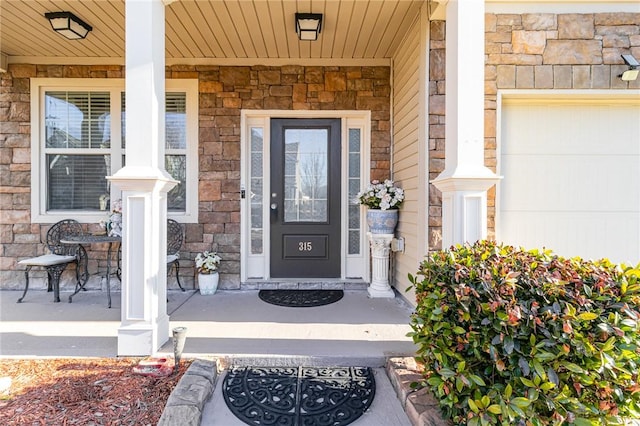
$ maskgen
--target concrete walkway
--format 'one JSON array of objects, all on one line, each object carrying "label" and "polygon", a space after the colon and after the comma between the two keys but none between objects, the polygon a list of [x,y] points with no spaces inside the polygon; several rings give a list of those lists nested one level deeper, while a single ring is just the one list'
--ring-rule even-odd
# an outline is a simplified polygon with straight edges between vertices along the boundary
[{"label": "concrete walkway", "polygon": [[[353,425],[364,426],[397,426],[410,424],[382,367],[388,357],[414,355],[415,347],[406,334],[410,331],[409,318],[412,309],[401,299],[369,299],[365,291],[346,291],[343,299],[331,305],[311,308],[287,308],[267,304],[259,299],[256,291],[220,291],[210,297],[194,292],[169,291],[168,310],[172,327],[187,326],[187,335],[183,358],[217,359],[220,365],[246,365],[367,366],[375,368],[378,391],[370,410]],[[113,294],[113,308],[107,309],[105,293],[89,291],[76,296],[72,304],[66,303],[68,294],[61,293],[62,303],[52,303],[52,294],[42,291],[30,291],[22,304],[16,304],[20,291],[0,291],[0,357],[117,357],[117,331],[120,324],[120,293]],[[213,397],[204,403],[202,425],[233,426],[219,388],[224,372],[218,376]],[[173,346],[170,340],[158,352],[173,354]]]}]

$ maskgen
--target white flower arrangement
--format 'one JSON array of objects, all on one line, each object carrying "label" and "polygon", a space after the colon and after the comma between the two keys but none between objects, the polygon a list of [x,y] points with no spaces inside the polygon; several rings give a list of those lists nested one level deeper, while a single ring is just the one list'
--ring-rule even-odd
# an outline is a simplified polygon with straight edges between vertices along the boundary
[{"label": "white flower arrangement", "polygon": [[404,191],[400,188],[396,186],[392,180],[386,180],[383,182],[374,179],[365,190],[361,191],[357,194],[357,198],[360,204],[364,205],[372,209],[387,210],[399,208],[404,200]]},{"label": "white flower arrangement", "polygon": [[195,258],[195,262],[198,273],[203,274],[210,274],[216,272],[221,261],[221,257],[215,252],[207,251],[201,252],[203,253],[198,253]]},{"label": "white flower arrangement", "polygon": [[112,213],[122,213],[122,200],[120,199],[116,199],[118,200],[113,201],[112,206]]}]

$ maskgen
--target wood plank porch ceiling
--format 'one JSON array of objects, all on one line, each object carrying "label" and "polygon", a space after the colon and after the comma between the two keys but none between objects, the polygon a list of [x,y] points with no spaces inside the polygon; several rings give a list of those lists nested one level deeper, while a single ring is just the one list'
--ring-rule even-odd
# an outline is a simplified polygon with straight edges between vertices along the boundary
[{"label": "wood plank porch ceiling", "polygon": [[[390,59],[413,21],[417,18],[423,0],[178,0],[166,6],[166,57],[173,62],[195,60],[250,59]],[[125,44],[125,0],[111,0],[75,1],[71,0],[0,0],[0,51],[9,56],[11,63],[20,58],[39,58],[50,61],[59,58],[115,62],[124,58]],[[94,29],[85,40],[68,40],[54,32],[43,14],[52,11],[71,11],[91,25]],[[322,31],[317,42],[299,41],[295,32],[294,16],[296,12],[323,13]]]}]

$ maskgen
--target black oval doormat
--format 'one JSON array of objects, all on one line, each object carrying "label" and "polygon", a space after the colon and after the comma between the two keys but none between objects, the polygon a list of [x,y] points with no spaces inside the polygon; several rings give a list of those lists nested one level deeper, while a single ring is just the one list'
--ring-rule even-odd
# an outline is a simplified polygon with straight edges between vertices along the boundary
[{"label": "black oval doormat", "polygon": [[370,407],[375,395],[375,380],[371,368],[349,367],[325,368],[307,367],[234,367],[229,370],[223,382],[223,396],[228,407],[237,418],[250,425],[313,426],[329,425],[338,426],[348,425],[360,417]]},{"label": "black oval doormat", "polygon": [[331,304],[340,300],[344,294],[343,290],[259,290],[259,298],[268,303],[280,306],[291,307],[313,307]]}]

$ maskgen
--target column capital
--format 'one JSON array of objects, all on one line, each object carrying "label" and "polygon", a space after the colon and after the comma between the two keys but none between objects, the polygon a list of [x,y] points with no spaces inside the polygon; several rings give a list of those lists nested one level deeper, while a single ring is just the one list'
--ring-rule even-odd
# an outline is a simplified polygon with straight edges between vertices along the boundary
[{"label": "column capital", "polygon": [[371,242],[372,247],[379,248],[388,247],[393,239],[395,234],[377,234],[369,232],[367,234]]},{"label": "column capital", "polygon": [[152,191],[157,190],[163,192],[168,192],[179,183],[168,174],[165,170],[152,167],[142,167],[126,166],[121,169],[111,176],[107,176],[107,179],[112,182],[118,187],[124,191]]},{"label": "column capital", "polygon": [[493,186],[497,184],[502,178],[502,177],[495,174],[486,168],[486,172],[480,173],[473,175],[457,175],[448,176],[443,173],[431,182],[437,189],[444,193],[447,192],[485,191],[489,190]]}]

